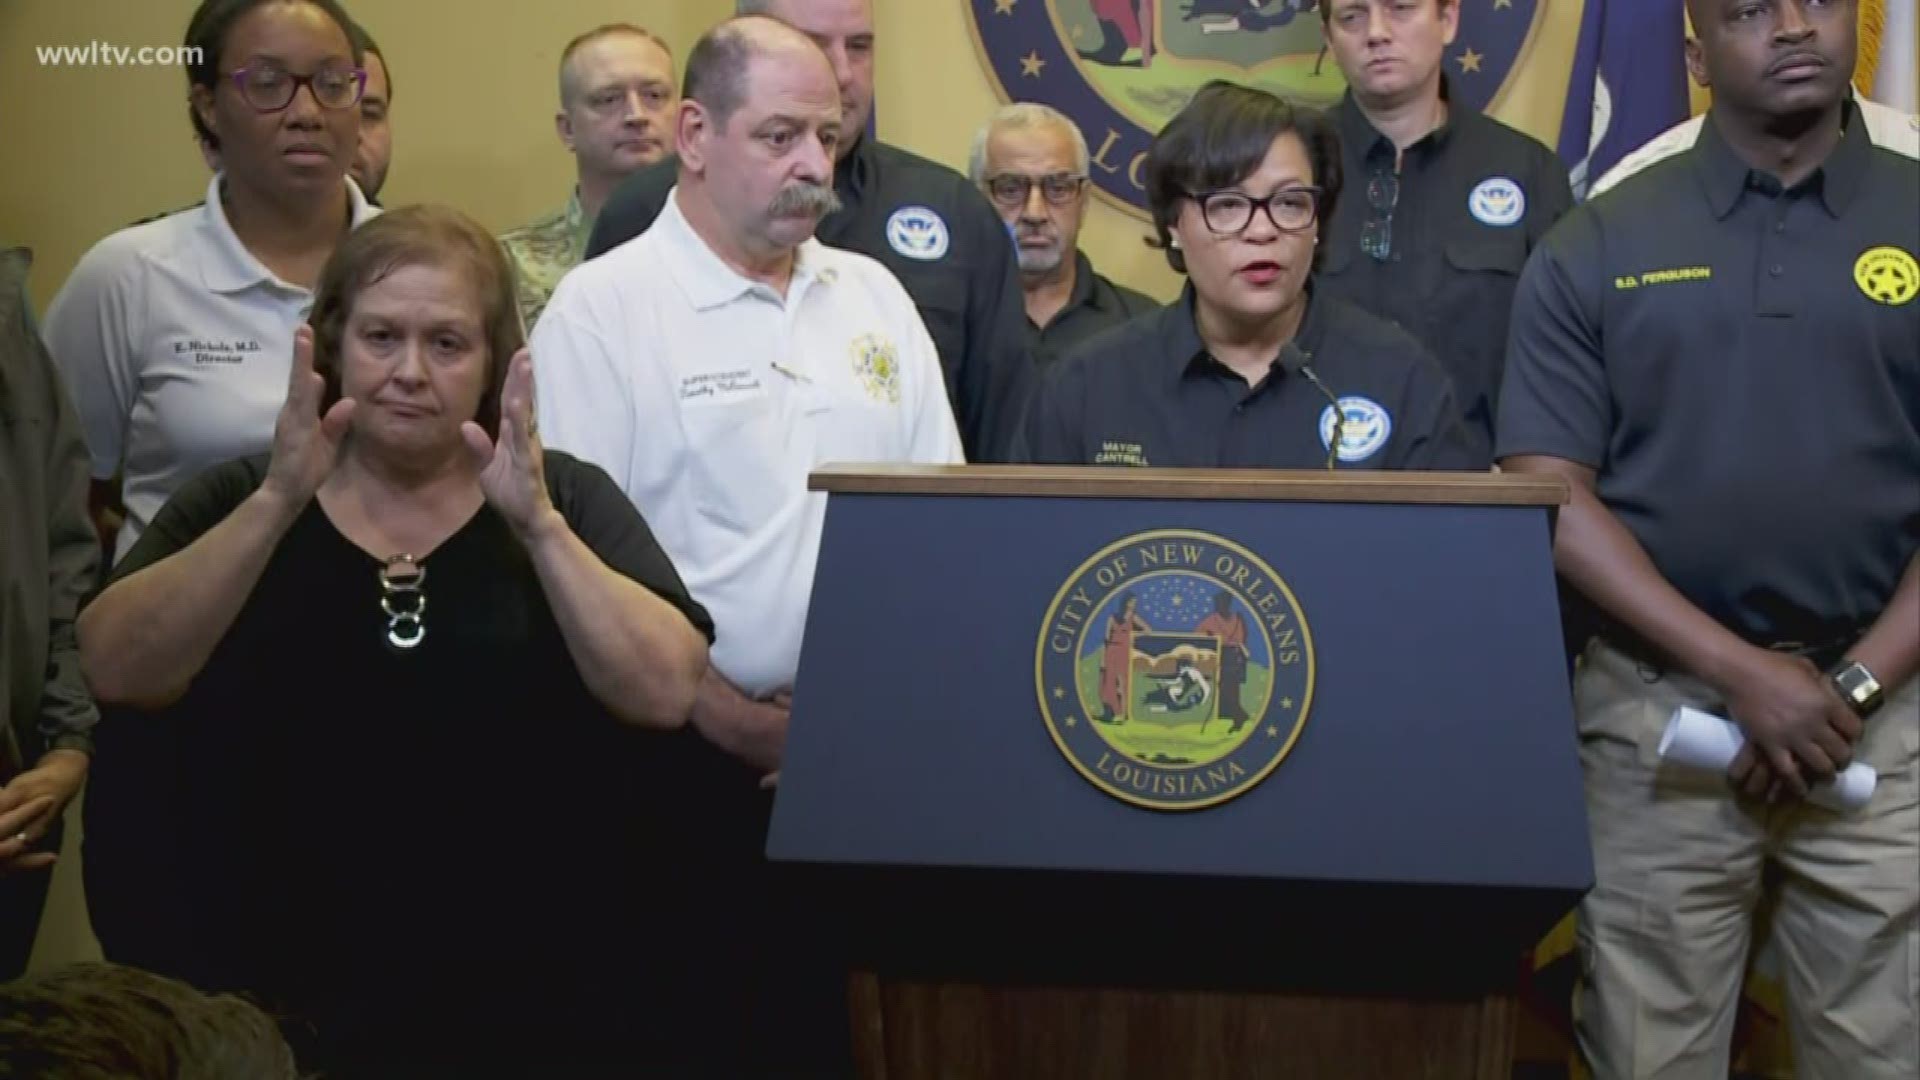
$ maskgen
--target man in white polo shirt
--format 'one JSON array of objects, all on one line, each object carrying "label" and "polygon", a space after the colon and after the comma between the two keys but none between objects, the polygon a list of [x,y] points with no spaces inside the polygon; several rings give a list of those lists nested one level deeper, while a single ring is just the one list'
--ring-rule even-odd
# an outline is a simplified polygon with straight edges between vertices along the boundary
[{"label": "man in white polo shirt", "polygon": [[531,342],[542,441],[604,467],[637,504],[691,591],[715,617],[717,638],[686,736],[663,740],[634,782],[639,818],[656,828],[655,841],[625,853],[638,867],[670,867],[673,884],[640,919],[666,928],[647,960],[659,1002],[646,1012],[684,1056],[646,1057],[648,1068],[673,1075],[838,1075],[851,1073],[845,1018],[845,970],[822,927],[762,856],[770,806],[759,781],[778,770],[823,521],[825,496],[806,492],[807,472],[827,462],[959,462],[963,456],[935,347],[904,287],[879,262],[813,240],[816,224],[832,208],[834,144],[842,136],[839,91],[827,57],[804,35],[770,19],[749,16],[717,26],[689,54],[676,124],[677,185],[650,230],[567,274],[542,315]]},{"label": "man in white polo shirt", "polygon": [[962,455],[934,345],[905,289],[877,260],[817,243],[812,230],[833,205],[833,148],[841,134],[839,96],[830,62],[804,35],[768,18],[748,17],[721,24],[690,54],[676,126],[678,187],[649,231],[572,272],[557,290],[532,338],[543,441],[605,467],[640,508],[697,598],[717,620],[713,666],[692,718],[704,738],[765,773],[777,770],[824,514],[824,496],[805,491],[808,471],[827,462],[959,462]]}]

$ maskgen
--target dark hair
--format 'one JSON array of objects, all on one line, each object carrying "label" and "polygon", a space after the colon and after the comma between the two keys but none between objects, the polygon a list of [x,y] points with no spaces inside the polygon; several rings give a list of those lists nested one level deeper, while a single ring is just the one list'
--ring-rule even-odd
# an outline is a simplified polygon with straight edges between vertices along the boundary
[{"label": "dark hair", "polygon": [[89,961],[0,985],[0,1076],[30,1076],[47,1080],[115,1080],[119,1078],[174,1076],[219,1080],[290,1080],[298,1075],[293,1053],[268,1014],[242,998],[225,994],[205,994],[182,982],[129,967]]},{"label": "dark hair", "polygon": [[577,51],[587,45],[604,38],[619,35],[636,36],[657,46],[672,60],[673,54],[671,47],[658,35],[639,26],[630,23],[620,22],[601,25],[576,36],[565,45],[560,56],[558,66],[561,103],[565,106],[568,96],[568,65]]},{"label": "dark hair", "polygon": [[417,205],[386,212],[355,228],[335,249],[321,273],[308,321],[314,332],[314,367],[324,380],[323,411],[342,398],[341,350],[346,324],[358,295],[396,270],[410,266],[456,269],[472,284],[481,304],[481,324],[488,351],[486,386],[473,419],[492,437],[497,437],[502,393],[512,357],[525,343],[512,274],[499,243],[478,223],[459,211],[444,206]]},{"label": "dark hair", "polygon": [[716,128],[723,127],[745,99],[747,67],[760,50],[733,19],[709,31],[698,40],[688,55],[681,90],[682,100],[698,102],[706,111]]},{"label": "dark hair", "polygon": [[200,86],[214,93],[221,78],[220,61],[232,28],[241,18],[257,8],[270,3],[303,3],[318,8],[337,24],[348,39],[356,65],[362,62],[362,49],[353,21],[336,0],[202,0],[191,18],[185,35],[183,56],[187,59],[186,70],[189,83],[189,116],[195,132],[201,141],[216,151],[220,150],[218,138],[202,120],[191,99],[191,89]]},{"label": "dark hair", "polygon": [[775,39],[784,38],[799,46],[818,51],[818,46],[801,32],[785,23],[765,15],[744,15],[723,22],[702,35],[688,55],[681,93],[682,100],[699,102],[717,127],[724,127],[732,115],[745,101],[748,69],[752,61],[776,50]]},{"label": "dark hair", "polygon": [[391,66],[377,42],[364,26],[356,23],[349,28],[349,34],[358,55],[356,61],[365,67],[365,57],[371,55],[379,58],[386,76],[387,89],[386,100],[390,107],[394,97],[394,80]]},{"label": "dark hair", "polygon": [[[1215,79],[1201,88],[1178,114],[1156,135],[1145,162],[1145,188],[1156,236],[1148,244],[1163,250],[1176,273],[1187,270],[1181,252],[1171,246],[1171,226],[1178,216],[1181,202],[1196,193],[1218,190],[1239,183],[1258,169],[1278,137],[1291,132],[1303,142],[1315,182],[1322,190],[1316,217],[1322,224],[1333,217],[1342,185],[1339,142],[1334,128],[1318,111],[1299,109],[1272,93]],[[1321,251],[1316,247],[1313,265],[1317,270]]]}]

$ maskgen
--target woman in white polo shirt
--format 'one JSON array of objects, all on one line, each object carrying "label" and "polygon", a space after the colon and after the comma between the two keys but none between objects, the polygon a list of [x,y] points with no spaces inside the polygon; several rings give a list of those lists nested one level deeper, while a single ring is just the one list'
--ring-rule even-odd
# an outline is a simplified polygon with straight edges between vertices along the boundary
[{"label": "woman in white polo shirt", "polygon": [[346,231],[375,213],[346,174],[356,148],[364,70],[352,44],[351,21],[335,0],[202,0],[186,30],[191,119],[199,136],[217,150],[223,169],[209,183],[205,204],[111,234],[85,254],[47,312],[43,334],[75,400],[92,461],[94,508],[125,505],[114,554],[123,555],[172,492],[211,464],[265,450],[286,391],[294,330],[304,319],[320,269]]}]

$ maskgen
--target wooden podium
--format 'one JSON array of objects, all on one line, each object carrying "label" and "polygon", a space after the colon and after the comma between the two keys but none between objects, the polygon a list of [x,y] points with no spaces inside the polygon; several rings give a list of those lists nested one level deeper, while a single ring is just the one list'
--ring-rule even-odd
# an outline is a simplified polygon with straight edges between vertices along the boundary
[{"label": "wooden podium", "polygon": [[1591,862],[1551,557],[1552,512],[1568,495],[1561,482],[1499,475],[961,467],[827,469],[811,481],[830,498],[768,854],[800,879],[848,961],[855,1056],[865,1078],[1485,1078],[1509,1077],[1524,953],[1591,883]]}]

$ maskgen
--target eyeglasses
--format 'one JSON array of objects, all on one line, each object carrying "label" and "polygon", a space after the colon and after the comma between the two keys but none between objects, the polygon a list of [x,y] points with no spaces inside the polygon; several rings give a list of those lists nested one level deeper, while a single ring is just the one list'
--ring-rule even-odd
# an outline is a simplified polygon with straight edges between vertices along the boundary
[{"label": "eyeglasses", "polygon": [[337,110],[351,108],[359,102],[364,91],[366,72],[361,68],[325,67],[309,75],[296,75],[276,65],[261,63],[235,69],[230,75],[245,102],[260,112],[275,112],[289,107],[302,85],[310,87],[315,101],[324,108]]},{"label": "eyeglasses", "polygon": [[992,201],[1005,209],[1017,209],[1025,206],[1034,187],[1039,187],[1046,202],[1054,206],[1067,206],[1079,196],[1088,178],[1084,175],[1061,173],[1038,177],[1007,173],[991,177],[984,181],[983,186]]},{"label": "eyeglasses", "polygon": [[1273,226],[1284,232],[1299,232],[1310,228],[1315,222],[1322,189],[1314,186],[1302,186],[1279,190],[1261,199],[1241,192],[1225,191],[1191,194],[1200,207],[1206,226],[1216,234],[1238,234],[1251,226],[1255,210],[1264,209]]},{"label": "eyeglasses", "polygon": [[1392,217],[1397,204],[1400,185],[1396,174],[1382,171],[1374,174],[1368,182],[1367,197],[1370,213],[1363,226],[1360,242],[1363,252],[1378,261],[1386,261],[1392,254]]}]

